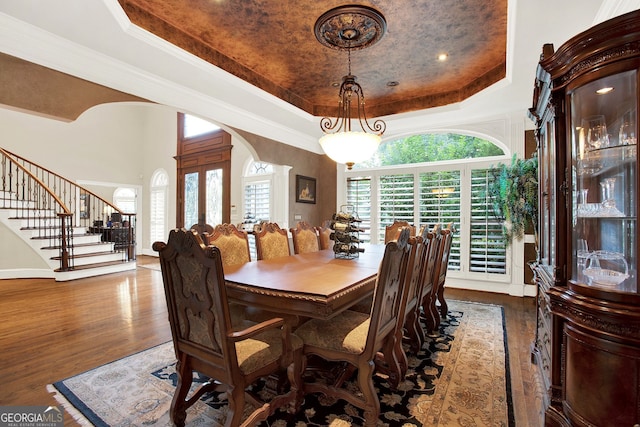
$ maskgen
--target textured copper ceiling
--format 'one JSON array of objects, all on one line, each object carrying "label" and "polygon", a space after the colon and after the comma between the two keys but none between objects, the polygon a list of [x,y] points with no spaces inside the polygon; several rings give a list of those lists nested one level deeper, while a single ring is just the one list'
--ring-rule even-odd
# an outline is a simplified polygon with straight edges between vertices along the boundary
[{"label": "textured copper ceiling", "polygon": [[[303,0],[118,0],[132,22],[183,49],[270,93],[316,116],[335,115],[337,103],[337,86],[347,72],[347,53],[325,47],[314,36],[314,23],[323,13],[346,2]],[[352,71],[365,91],[368,116],[374,117],[440,106],[461,101],[505,77],[506,61],[507,0],[380,0],[362,3],[380,12],[386,18],[387,30],[381,40],[369,48],[352,52]],[[439,62],[436,57],[443,52],[449,55],[448,61]]]}]

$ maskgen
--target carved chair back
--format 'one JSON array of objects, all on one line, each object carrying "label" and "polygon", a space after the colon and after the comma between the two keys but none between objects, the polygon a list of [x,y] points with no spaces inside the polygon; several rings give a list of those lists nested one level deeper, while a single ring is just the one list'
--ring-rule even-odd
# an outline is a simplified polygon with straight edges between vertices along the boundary
[{"label": "carved chair back", "polygon": [[320,250],[330,249],[333,247],[333,243],[330,238],[332,231],[330,227],[326,220],[324,225],[316,228],[318,233],[320,245]]},{"label": "carved chair back", "polygon": [[216,226],[211,234],[208,238],[210,244],[217,246],[220,250],[222,257],[222,262],[224,267],[242,264],[252,261],[251,260],[248,236],[246,232],[238,230],[236,225],[224,223]]},{"label": "carved chair back", "polygon": [[411,225],[406,221],[394,221],[394,223],[390,225],[385,227],[385,243],[398,239],[401,229],[405,228],[409,228],[410,232],[410,236],[416,236],[416,227]]},{"label": "carved chair back", "polygon": [[295,254],[307,253],[312,252],[316,252],[320,250],[320,246],[318,232],[315,227],[304,221],[301,221],[297,223],[295,228],[291,228],[290,230],[292,237]]},{"label": "carved chair back", "polygon": [[255,235],[257,258],[259,260],[263,260],[291,255],[287,230],[285,229],[281,229],[277,223],[267,223],[262,225],[260,231]]}]

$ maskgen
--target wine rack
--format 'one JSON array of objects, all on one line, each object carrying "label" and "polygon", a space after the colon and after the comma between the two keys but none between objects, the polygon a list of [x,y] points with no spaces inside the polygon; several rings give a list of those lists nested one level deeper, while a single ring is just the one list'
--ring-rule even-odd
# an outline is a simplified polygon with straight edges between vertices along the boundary
[{"label": "wine rack", "polygon": [[349,205],[342,205],[340,211],[334,214],[331,223],[331,228],[333,231],[329,238],[334,241],[333,249],[336,258],[354,259],[358,257],[360,252],[364,252],[364,248],[360,248],[360,237],[359,233],[363,230],[359,227],[362,221],[358,217],[353,206]]}]

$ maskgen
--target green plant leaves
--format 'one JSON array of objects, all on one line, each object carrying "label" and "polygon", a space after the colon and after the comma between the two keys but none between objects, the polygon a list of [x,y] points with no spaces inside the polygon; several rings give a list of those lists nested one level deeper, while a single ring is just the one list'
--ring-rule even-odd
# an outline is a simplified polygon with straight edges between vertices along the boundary
[{"label": "green plant leaves", "polygon": [[488,194],[492,204],[495,216],[503,222],[503,236],[508,246],[514,239],[522,239],[528,225],[532,225],[535,233],[538,217],[538,161],[537,156],[527,159],[519,159],[515,154],[510,165],[500,164],[490,169],[493,180],[488,187]]}]

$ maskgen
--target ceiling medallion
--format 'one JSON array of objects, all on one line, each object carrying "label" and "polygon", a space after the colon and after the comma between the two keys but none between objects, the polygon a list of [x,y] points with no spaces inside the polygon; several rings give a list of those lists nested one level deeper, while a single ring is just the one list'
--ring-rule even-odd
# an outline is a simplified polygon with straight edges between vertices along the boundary
[{"label": "ceiling medallion", "polygon": [[[367,160],[376,152],[381,142],[381,137],[386,128],[385,122],[379,119],[370,124],[366,118],[364,91],[351,73],[351,50],[360,50],[371,46],[380,40],[386,30],[386,22],[383,16],[374,9],[365,6],[347,5],[332,9],[320,16],[315,25],[315,36],[321,44],[330,48],[348,52],[348,74],[344,76],[338,94],[339,101],[335,123],[330,117],[323,117],[319,124],[325,135],[318,140],[325,153],[336,162],[345,164],[349,170],[357,163]],[[352,129],[352,121],[356,126],[361,130]]]},{"label": "ceiling medallion", "polygon": [[337,7],[326,12],[316,20],[314,29],[316,37],[321,44],[330,48],[341,50],[356,50],[363,49],[372,45],[379,41],[386,31],[386,19],[376,10],[367,6],[359,5],[345,5]]}]

